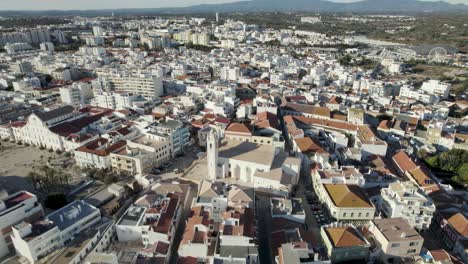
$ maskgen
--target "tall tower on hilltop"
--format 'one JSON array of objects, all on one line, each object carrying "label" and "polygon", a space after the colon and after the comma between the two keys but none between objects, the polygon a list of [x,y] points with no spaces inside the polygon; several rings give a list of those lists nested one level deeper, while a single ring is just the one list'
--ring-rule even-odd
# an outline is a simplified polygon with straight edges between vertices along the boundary
[{"label": "tall tower on hilltop", "polygon": [[213,128],[209,133],[207,137],[207,155],[208,171],[208,175],[210,180],[216,180],[217,176],[218,151],[218,138],[216,132]]},{"label": "tall tower on hilltop", "polygon": [[219,14],[217,11],[216,16],[216,22],[219,23]]}]

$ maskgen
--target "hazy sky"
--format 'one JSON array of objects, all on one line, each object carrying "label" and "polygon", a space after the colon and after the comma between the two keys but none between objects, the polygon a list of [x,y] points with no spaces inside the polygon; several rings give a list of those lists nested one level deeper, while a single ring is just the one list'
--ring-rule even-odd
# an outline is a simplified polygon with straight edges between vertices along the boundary
[{"label": "hazy sky", "polygon": [[[160,7],[176,7],[207,3],[217,3],[234,2],[240,0],[0,0],[0,10],[38,10],[61,9],[104,9],[129,8]],[[456,3],[463,3],[468,4],[468,0],[447,0],[445,1]],[[358,0],[332,0],[336,2],[352,2]],[[428,2],[432,0],[424,0]]]}]

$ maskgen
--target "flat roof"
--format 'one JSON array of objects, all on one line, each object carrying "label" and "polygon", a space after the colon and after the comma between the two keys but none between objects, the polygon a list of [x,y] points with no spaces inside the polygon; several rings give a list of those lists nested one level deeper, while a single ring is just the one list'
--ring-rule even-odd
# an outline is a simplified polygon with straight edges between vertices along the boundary
[{"label": "flat roof", "polygon": [[132,226],[136,226],[141,224],[142,220],[142,216],[146,213],[146,208],[138,206],[131,206],[125,213],[122,217],[118,223],[118,225]]},{"label": "flat roof", "polygon": [[247,142],[232,140],[225,140],[220,143],[219,150],[219,156],[223,158],[227,158],[237,160],[254,163],[263,164],[261,165],[271,166],[275,157],[275,148],[274,146],[258,144]]},{"label": "flat roof", "polygon": [[75,201],[56,211],[48,215],[47,219],[51,221],[56,225],[57,225],[60,230],[63,230],[74,224],[78,221],[96,212],[99,212],[99,209],[82,200],[78,200],[80,201]]},{"label": "flat roof", "polygon": [[400,218],[384,218],[382,219],[376,219],[372,220],[375,226],[376,226],[389,242],[406,241],[419,241],[419,240],[423,241],[423,239],[415,229],[410,225],[406,219]]}]

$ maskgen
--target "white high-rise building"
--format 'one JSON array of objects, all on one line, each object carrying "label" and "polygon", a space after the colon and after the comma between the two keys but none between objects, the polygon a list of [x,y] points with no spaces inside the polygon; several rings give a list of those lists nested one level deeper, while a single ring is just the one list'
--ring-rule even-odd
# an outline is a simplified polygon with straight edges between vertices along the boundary
[{"label": "white high-rise building", "polygon": [[72,85],[64,87],[59,88],[60,94],[61,99],[64,104],[68,104],[73,106],[76,107],[84,106],[88,100],[92,98],[93,96],[93,92],[91,88],[91,84],[87,83],[73,83]]},{"label": "white high-rise building", "polygon": [[239,79],[240,75],[240,70],[239,68],[234,66],[229,66],[231,67],[225,67],[221,69],[220,74],[221,79],[232,81],[236,81]]},{"label": "white high-rise building", "polygon": [[96,94],[94,98],[91,103],[92,106],[100,107],[110,109],[120,109],[131,108],[133,103],[139,101],[144,101],[144,98],[140,95],[133,94],[124,92],[118,93],[114,93],[105,92]]},{"label": "white high-rise building", "polygon": [[430,80],[428,81],[423,83],[421,89],[429,94],[434,95],[436,95],[442,98],[448,98],[450,91],[451,85],[449,84],[443,83],[438,80]]},{"label": "white high-rise building", "polygon": [[56,30],[53,32],[53,36],[54,35],[57,42],[61,44],[65,44],[69,42],[68,41],[66,38],[64,33],[62,33],[64,32],[60,30]]},{"label": "white high-rise building", "polygon": [[210,41],[210,37],[208,33],[194,33],[196,34],[192,34],[192,43],[195,45],[199,45],[208,46]]},{"label": "white high-rise building", "polygon": [[415,228],[421,230],[428,229],[432,220],[433,213],[435,212],[435,206],[430,198],[419,188],[413,183],[409,181],[405,182],[398,182],[390,184],[389,187],[381,190],[382,202],[382,212],[389,218],[394,218],[401,217],[407,220]]},{"label": "white high-rise building", "polygon": [[208,169],[208,173],[209,179],[214,180],[216,180],[217,176],[218,153],[218,139],[215,130],[212,129],[208,135],[207,140],[207,151]]},{"label": "white high-rise building", "polygon": [[93,29],[93,35],[97,37],[98,36],[102,36],[104,35],[104,31],[102,27],[98,26],[94,26]]},{"label": "white high-rise building", "polygon": [[40,44],[40,49],[43,51],[48,51],[50,53],[54,52],[55,50],[54,44],[51,42],[44,42]]},{"label": "white high-rise building", "polygon": [[158,97],[163,94],[163,81],[161,76],[157,76],[148,74],[131,75],[108,73],[98,74],[103,77],[100,83],[107,83],[109,86],[111,91],[118,92],[123,92],[135,94],[144,96],[147,99],[153,99]]}]

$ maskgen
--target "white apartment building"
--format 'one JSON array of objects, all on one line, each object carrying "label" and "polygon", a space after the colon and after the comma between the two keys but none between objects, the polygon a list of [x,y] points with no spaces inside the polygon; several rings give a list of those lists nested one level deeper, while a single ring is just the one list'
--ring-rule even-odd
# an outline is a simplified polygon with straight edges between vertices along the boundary
[{"label": "white apartment building", "polygon": [[439,97],[433,94],[425,93],[425,92],[421,90],[417,90],[412,87],[407,85],[403,85],[400,89],[399,96],[401,97],[415,100],[420,101],[427,104],[437,104],[439,101]]},{"label": "white apartment building", "polygon": [[102,27],[98,26],[93,26],[93,35],[96,36],[103,36],[104,34],[104,29]]},{"label": "white apartment building", "polygon": [[191,35],[191,40],[194,45],[197,45],[208,46],[210,41],[210,35],[207,33],[204,32],[200,33],[195,33]]},{"label": "white apartment building", "polygon": [[101,93],[97,93],[91,103],[92,106],[100,107],[108,109],[114,109],[118,110],[128,108],[132,108],[134,102],[143,101],[146,99],[143,96],[126,92],[103,92]]},{"label": "white apartment building", "polygon": [[74,264],[81,264],[88,255],[104,252],[109,247],[114,235],[114,225],[112,220],[104,217],[102,220],[94,225],[90,228],[81,232],[69,243],[66,246],[59,254],[55,254],[47,257],[47,264],[61,264],[65,263]]},{"label": "white apartment building", "polygon": [[72,85],[64,87],[59,88],[60,96],[63,103],[66,104],[71,105],[75,107],[80,107],[85,106],[88,100],[89,100],[93,97],[93,93],[92,89],[91,84],[87,83],[76,83],[76,82],[72,84]]},{"label": "white apartment building", "polygon": [[42,221],[31,224],[23,222],[13,227],[13,234],[11,238],[17,253],[26,258],[33,263],[69,242],[76,236],[101,220],[101,215],[98,209],[85,202],[80,200],[72,203],[50,214]]},{"label": "white apartment building", "polygon": [[107,83],[111,91],[128,93],[132,94],[141,95],[148,99],[155,99],[163,94],[163,81],[161,76],[153,76],[148,74],[130,75],[123,74],[117,73],[98,73],[99,76],[103,78],[102,82]]},{"label": "white apartment building", "polygon": [[44,42],[40,44],[40,48],[42,51],[46,51],[50,54],[55,51],[55,47],[53,43],[51,42]]},{"label": "white apartment building", "polygon": [[442,83],[441,81],[437,80],[431,80],[424,82],[422,86],[421,85],[421,90],[426,92],[429,94],[438,96],[445,99],[448,98],[450,92],[451,86],[450,84]]},{"label": "white apartment building", "polygon": [[157,252],[158,256],[164,256],[168,259],[170,254],[173,240],[177,226],[182,216],[180,209],[181,203],[179,199],[179,195],[173,193],[169,193],[165,196],[151,192],[141,197],[128,209],[117,223],[116,226],[117,237],[120,242],[124,242],[141,241],[144,246],[146,254],[152,257],[154,247],[160,247],[168,249],[166,250]]},{"label": "white apartment building", "polygon": [[433,214],[435,211],[435,206],[430,198],[419,188],[413,183],[409,181],[405,182],[396,182],[389,185],[389,187],[381,190],[382,202],[381,209],[383,214],[388,217],[391,218],[401,217],[407,220],[415,229],[422,230],[428,229],[431,223]]},{"label": "white apartment building", "polygon": [[411,261],[412,258],[419,255],[424,242],[424,240],[413,227],[409,224],[407,220],[403,218],[383,218],[381,219],[376,219],[372,220],[369,230],[373,233],[374,237],[382,252],[381,259],[385,263],[393,263],[401,261],[400,263],[404,263],[405,261]]},{"label": "white apartment building", "polygon": [[233,66],[229,66],[227,67],[223,67],[220,71],[220,78],[224,80],[232,81],[236,81],[239,79],[240,75],[240,69],[237,67]]},{"label": "white apartment building", "polygon": [[111,158],[112,168],[117,171],[129,173],[133,175],[137,174],[141,175],[149,171],[154,167],[160,166],[172,157],[171,144],[170,138],[157,135],[153,133],[146,133],[132,140],[127,140],[126,147],[118,151],[111,153]]},{"label": "white apartment building", "polygon": [[11,44],[6,44],[4,47],[5,51],[10,55],[15,54],[22,51],[31,50],[32,48],[32,46],[30,44],[26,43],[15,43]]},{"label": "white apartment building", "polygon": [[21,222],[33,222],[43,217],[43,209],[36,196],[35,195],[25,191],[22,191],[0,198],[0,260],[15,250],[10,238],[13,226]]},{"label": "white apartment building", "polygon": [[145,207],[132,205],[124,214],[121,218],[116,224],[116,231],[117,237],[120,242],[125,242],[134,241],[138,240],[142,238],[143,225],[145,222],[145,214],[147,210]]},{"label": "white apartment building", "polygon": [[229,49],[233,49],[237,47],[237,41],[230,39],[224,39],[222,40],[221,41],[221,47],[224,48]]},{"label": "white apartment building", "polygon": [[78,166],[88,168],[96,168],[103,169],[112,167],[111,157],[111,153],[120,151],[125,148],[127,142],[123,140],[116,142],[112,142],[111,140],[104,138],[100,138],[98,139],[78,148],[74,150],[74,158]]},{"label": "white apartment building", "polygon": [[50,221],[45,220],[31,224],[22,222],[13,227],[11,239],[14,245],[17,255],[24,257],[33,263],[46,256],[52,252],[60,248],[64,245],[60,235],[60,229]]}]

